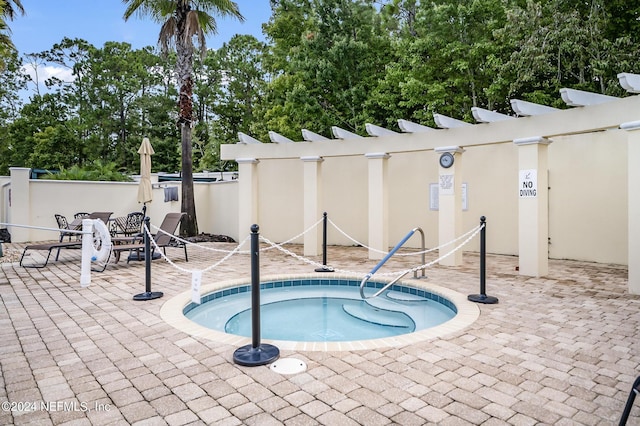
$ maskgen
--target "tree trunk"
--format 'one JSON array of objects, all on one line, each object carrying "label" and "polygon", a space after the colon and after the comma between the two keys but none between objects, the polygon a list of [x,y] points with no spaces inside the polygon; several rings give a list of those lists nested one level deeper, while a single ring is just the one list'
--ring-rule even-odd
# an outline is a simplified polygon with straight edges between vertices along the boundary
[{"label": "tree trunk", "polygon": [[181,223],[180,232],[182,236],[194,236],[198,234],[198,228],[196,215],[193,180],[192,157],[192,140],[190,123],[181,123],[182,168],[182,187],[181,212],[186,213]]}]

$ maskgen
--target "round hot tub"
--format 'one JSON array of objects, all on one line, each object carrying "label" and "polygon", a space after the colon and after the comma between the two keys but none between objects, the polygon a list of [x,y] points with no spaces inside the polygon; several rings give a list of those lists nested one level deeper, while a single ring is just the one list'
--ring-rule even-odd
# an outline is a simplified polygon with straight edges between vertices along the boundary
[{"label": "round hot tub", "polygon": [[[260,337],[284,347],[327,350],[354,349],[376,346],[393,346],[437,336],[463,328],[475,320],[479,313],[478,308],[461,294],[429,284],[400,282],[393,285],[377,297],[362,299],[359,292],[360,278],[314,276],[291,276],[263,279],[260,285]],[[176,327],[192,334],[227,342],[249,340],[252,336],[251,283],[237,281],[222,283],[216,288],[205,288],[199,305],[190,301],[191,293],[187,292],[167,302],[162,310],[163,318]],[[370,280],[365,287],[365,295],[369,296],[385,286],[387,282]]]}]

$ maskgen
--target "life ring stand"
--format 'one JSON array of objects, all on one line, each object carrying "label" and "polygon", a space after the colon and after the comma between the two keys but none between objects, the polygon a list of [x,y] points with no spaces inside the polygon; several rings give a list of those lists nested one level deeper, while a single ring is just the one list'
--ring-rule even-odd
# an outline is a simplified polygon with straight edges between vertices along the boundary
[{"label": "life ring stand", "polygon": [[91,261],[103,263],[107,261],[110,255],[112,245],[109,231],[105,223],[100,219],[93,219],[93,235],[92,254]]}]

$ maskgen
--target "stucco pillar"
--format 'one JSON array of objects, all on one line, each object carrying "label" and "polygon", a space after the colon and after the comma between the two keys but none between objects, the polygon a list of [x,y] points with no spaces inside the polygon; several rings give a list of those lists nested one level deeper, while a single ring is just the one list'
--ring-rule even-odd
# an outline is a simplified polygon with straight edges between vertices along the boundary
[{"label": "stucco pillar", "polygon": [[627,153],[628,199],[628,283],[629,293],[634,294],[640,294],[640,191],[638,187],[640,184],[640,159],[640,120],[635,122],[623,123],[620,128],[628,131],[627,136],[628,149]]},{"label": "stucco pillar", "polygon": [[[15,224],[30,225],[31,216],[30,201],[30,168],[10,167],[11,184],[10,189],[9,218],[9,222]],[[24,242],[31,241],[31,233],[29,228],[11,227],[9,230],[12,242]],[[58,238],[56,235],[53,239]]]},{"label": "stucco pillar", "polygon": [[239,191],[238,198],[239,202],[238,215],[238,233],[239,241],[243,241],[250,233],[251,225],[256,224],[258,220],[258,170],[257,166],[260,160],[253,158],[239,158],[235,160],[238,164],[238,177]]},{"label": "stucco pillar", "polygon": [[364,156],[369,159],[368,166],[368,233],[369,259],[375,260],[384,258],[384,254],[377,251],[386,252],[389,250],[388,223],[388,164],[389,153],[368,153]]},{"label": "stucco pillar", "polygon": [[513,140],[518,147],[519,157],[518,195],[519,199],[519,267],[520,275],[538,277],[548,275],[548,242],[549,234],[548,211],[548,146],[552,141],[541,136]]},{"label": "stucco pillar", "polygon": [[[304,204],[303,208],[304,220],[304,229],[307,230],[316,223],[322,216],[321,206],[322,198],[321,171],[321,165],[324,158],[317,156],[300,157],[303,162],[304,184]],[[322,239],[322,225],[304,234],[304,256],[316,256],[321,253]]]},{"label": "stucco pillar", "polygon": [[[439,246],[443,246],[439,251],[439,257],[451,251],[455,246],[455,244],[444,245],[454,240],[462,234],[462,154],[464,150],[458,146],[448,146],[435,148],[435,153],[440,153],[439,168],[438,196],[439,208],[438,216]],[[463,258],[461,249],[457,251],[441,260],[439,264],[445,266],[457,266],[462,265]]]}]

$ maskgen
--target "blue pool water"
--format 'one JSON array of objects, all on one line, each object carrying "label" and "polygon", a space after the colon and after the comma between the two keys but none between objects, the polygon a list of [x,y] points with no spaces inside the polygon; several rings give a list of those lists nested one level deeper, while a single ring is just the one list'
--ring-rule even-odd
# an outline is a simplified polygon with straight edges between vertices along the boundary
[{"label": "blue pool water", "polygon": [[[296,279],[261,283],[260,336],[264,339],[294,341],[349,341],[374,339],[404,334],[436,326],[447,321],[456,315],[455,305],[445,298],[427,291],[403,285],[395,285],[378,297],[362,301],[359,292],[359,281],[340,279]],[[232,334],[248,337],[252,336],[251,285],[243,285],[204,295],[200,305],[192,303],[186,306],[183,311],[186,317],[199,324],[212,329]],[[384,283],[369,282],[366,294],[370,294],[383,287]]]}]

